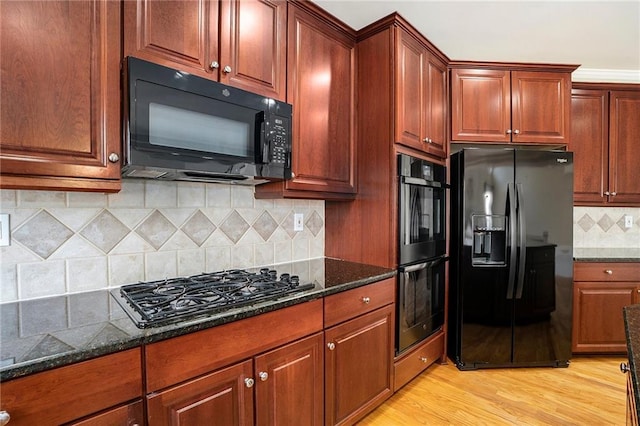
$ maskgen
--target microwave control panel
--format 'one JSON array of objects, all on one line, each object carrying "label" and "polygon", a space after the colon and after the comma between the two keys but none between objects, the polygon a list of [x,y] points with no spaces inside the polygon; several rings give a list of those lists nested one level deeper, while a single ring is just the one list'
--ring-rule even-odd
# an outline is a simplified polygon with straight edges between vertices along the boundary
[{"label": "microwave control panel", "polygon": [[270,162],[286,165],[290,149],[290,143],[288,139],[289,120],[281,117],[274,116],[272,117],[271,134],[271,151]]}]

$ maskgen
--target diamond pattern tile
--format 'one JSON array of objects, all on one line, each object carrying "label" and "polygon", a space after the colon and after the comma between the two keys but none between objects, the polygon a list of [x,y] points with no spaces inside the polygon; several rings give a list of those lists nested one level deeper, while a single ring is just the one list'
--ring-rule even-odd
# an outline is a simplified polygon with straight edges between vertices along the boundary
[{"label": "diamond pattern tile", "polygon": [[22,244],[41,257],[47,259],[52,254],[70,238],[73,236],[74,232],[46,211],[43,210],[29,220],[13,233],[13,239]]},{"label": "diamond pattern tile", "polygon": [[315,237],[323,229],[324,223],[320,215],[314,210],[309,217],[306,222],[306,226]]},{"label": "diamond pattern tile", "polygon": [[71,346],[50,335],[46,335],[37,345],[23,356],[21,361],[25,361],[43,358],[50,355],[55,355],[75,349]]},{"label": "diamond pattern tile", "polygon": [[224,221],[220,226],[220,229],[234,244],[238,242],[250,227],[246,221],[238,212],[234,210]]},{"label": "diamond pattern tile", "polygon": [[616,222],[616,225],[624,232],[626,232],[630,230],[630,228],[627,228],[625,227],[625,223],[624,216],[620,216],[622,217]]},{"label": "diamond pattern tile", "polygon": [[207,217],[202,211],[198,210],[181,228],[184,233],[194,242],[200,247],[216,229],[216,227]]},{"label": "diamond pattern tile", "polygon": [[157,210],[153,210],[155,211],[136,228],[136,233],[148,242],[157,250],[165,244],[178,229],[161,213]]},{"label": "diamond pattern tile", "polygon": [[119,220],[109,211],[103,210],[100,214],[85,227],[80,233],[83,237],[92,243],[106,254],[110,252],[131,230]]},{"label": "diamond pattern tile", "polygon": [[294,213],[290,212],[281,223],[281,226],[285,231],[289,237],[289,238],[293,239],[297,233],[294,229]]},{"label": "diamond pattern tile", "polygon": [[606,214],[604,214],[601,219],[597,222],[601,229],[606,232],[616,223]]},{"label": "diamond pattern tile", "polygon": [[264,241],[268,241],[268,240],[276,229],[277,229],[278,225],[274,218],[265,210],[256,220],[253,225],[253,227],[256,231],[262,238]]},{"label": "diamond pattern tile", "polygon": [[580,227],[586,232],[593,228],[593,227],[596,223],[588,214],[584,214],[577,222]]}]

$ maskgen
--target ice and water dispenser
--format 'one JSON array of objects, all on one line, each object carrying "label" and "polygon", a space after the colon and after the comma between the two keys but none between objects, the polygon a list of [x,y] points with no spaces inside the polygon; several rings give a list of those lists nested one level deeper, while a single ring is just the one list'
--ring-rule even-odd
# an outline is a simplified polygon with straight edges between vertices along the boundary
[{"label": "ice and water dispenser", "polygon": [[507,233],[507,216],[503,215],[485,215],[473,214],[472,218],[473,238],[472,265],[477,266],[502,266],[506,265]]}]

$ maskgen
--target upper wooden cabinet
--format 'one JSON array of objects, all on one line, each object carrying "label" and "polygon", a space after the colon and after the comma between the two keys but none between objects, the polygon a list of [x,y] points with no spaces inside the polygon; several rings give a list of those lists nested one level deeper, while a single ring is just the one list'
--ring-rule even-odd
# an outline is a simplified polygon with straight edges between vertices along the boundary
[{"label": "upper wooden cabinet", "polygon": [[402,28],[398,28],[396,38],[396,71],[395,92],[396,98],[395,119],[396,123],[395,132],[395,142],[445,159],[447,155],[446,125],[447,117],[447,69],[446,64],[426,47],[425,43],[420,41]]},{"label": "upper wooden cabinet", "polygon": [[287,101],[294,106],[293,127],[292,164],[293,179],[287,181],[260,185],[256,189],[256,198],[296,198],[349,199],[354,197],[356,192],[355,157],[355,35],[346,27],[341,26],[311,3],[297,2],[288,4],[288,69]]},{"label": "upper wooden cabinet", "polygon": [[286,2],[277,0],[230,0],[163,1],[138,0],[124,2],[124,40],[125,56],[134,56],[257,93],[281,100],[285,99],[286,87]]},{"label": "upper wooden cabinet", "polygon": [[569,149],[574,152],[574,204],[588,206],[607,205],[628,205],[640,206],[640,170],[637,166],[640,162],[640,152],[637,147],[640,136],[640,85],[576,83],[572,92],[572,135]]},{"label": "upper wooden cabinet", "polygon": [[474,67],[453,68],[451,72],[451,141],[467,142],[514,143],[563,145],[569,143],[571,115],[571,72],[577,67],[573,66],[559,66],[567,69],[549,71],[545,68],[530,67],[517,70],[503,67],[488,67],[478,65]]},{"label": "upper wooden cabinet", "polygon": [[3,2],[0,8],[0,38],[2,42],[0,57],[2,75],[0,91],[0,150],[1,188],[74,190],[114,192],[120,190],[120,67],[121,52],[120,1],[39,1],[27,0]]}]

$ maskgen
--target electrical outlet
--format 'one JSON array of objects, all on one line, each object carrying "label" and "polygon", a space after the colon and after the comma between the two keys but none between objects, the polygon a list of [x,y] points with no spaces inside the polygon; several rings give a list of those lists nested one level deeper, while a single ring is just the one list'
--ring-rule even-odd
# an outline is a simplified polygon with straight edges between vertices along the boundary
[{"label": "electrical outlet", "polygon": [[301,213],[295,213],[294,216],[294,231],[303,231],[303,214]]},{"label": "electrical outlet", "polygon": [[9,214],[0,214],[0,246],[10,246],[10,218]]},{"label": "electrical outlet", "polygon": [[624,224],[625,228],[632,228],[633,224],[633,216],[631,215],[625,215],[624,218]]}]

